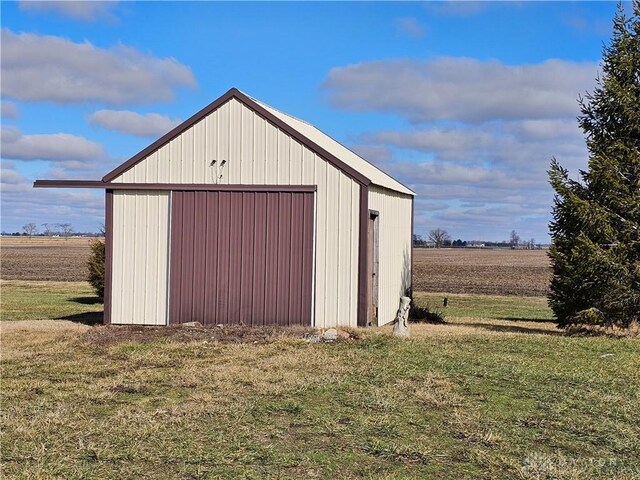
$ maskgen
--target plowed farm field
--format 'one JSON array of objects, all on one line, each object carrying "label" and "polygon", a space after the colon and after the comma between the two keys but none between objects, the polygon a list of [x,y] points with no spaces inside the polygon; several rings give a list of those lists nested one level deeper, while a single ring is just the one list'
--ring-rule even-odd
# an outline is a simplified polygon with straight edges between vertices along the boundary
[{"label": "plowed farm field", "polygon": [[[546,295],[550,273],[546,250],[467,249],[414,249],[414,291],[475,294],[541,296]],[[70,281],[82,281],[86,279],[86,262],[90,254],[89,238],[24,238],[2,237],[0,241],[0,278],[7,280]]]},{"label": "plowed farm field", "polygon": [[546,250],[475,249],[414,249],[414,291],[527,296],[543,296],[547,294],[550,275],[550,268]]},{"label": "plowed farm field", "polygon": [[1,237],[0,242],[0,278],[7,280],[70,281],[84,281],[87,276],[86,262],[90,254],[89,238],[53,238],[35,237],[31,238],[13,237]]}]

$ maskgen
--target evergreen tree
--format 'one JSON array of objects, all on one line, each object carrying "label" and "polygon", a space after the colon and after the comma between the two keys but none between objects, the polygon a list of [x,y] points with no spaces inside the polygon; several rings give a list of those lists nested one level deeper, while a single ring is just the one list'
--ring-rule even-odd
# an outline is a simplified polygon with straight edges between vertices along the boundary
[{"label": "evergreen tree", "polygon": [[627,327],[633,322],[640,322],[640,0],[633,0],[633,17],[627,18],[621,4],[615,16],[611,43],[603,49],[602,74],[594,91],[579,100],[581,111],[578,121],[585,134],[589,155],[588,171],[580,171],[581,182],[570,179],[567,171],[553,158],[549,171],[550,182],[555,191],[553,219],[550,225],[552,245],[549,253],[553,271],[550,288],[549,301],[559,325],[586,324]]},{"label": "evergreen tree", "polygon": [[95,291],[97,296],[102,300],[104,299],[105,266],[105,242],[99,239],[94,239],[90,241],[91,254],[87,262],[88,274],[87,280],[91,284]]}]

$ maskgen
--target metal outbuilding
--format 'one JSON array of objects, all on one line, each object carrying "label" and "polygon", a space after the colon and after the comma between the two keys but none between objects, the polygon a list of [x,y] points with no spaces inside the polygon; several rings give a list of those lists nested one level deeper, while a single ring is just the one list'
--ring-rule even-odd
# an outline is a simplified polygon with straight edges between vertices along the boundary
[{"label": "metal outbuilding", "polygon": [[273,108],[234,88],[98,181],[66,180],[36,180],[35,187],[102,188],[106,190],[106,225],[105,323],[121,324],[164,325],[197,321],[205,324],[286,325],[308,325],[317,327],[382,325],[393,321],[400,297],[411,293],[413,192],[359,156],[309,124]]}]

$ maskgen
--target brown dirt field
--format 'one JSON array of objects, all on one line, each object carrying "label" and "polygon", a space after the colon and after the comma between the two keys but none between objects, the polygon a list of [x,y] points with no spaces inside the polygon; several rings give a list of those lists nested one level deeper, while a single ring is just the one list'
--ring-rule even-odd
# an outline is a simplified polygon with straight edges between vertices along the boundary
[{"label": "brown dirt field", "polygon": [[87,273],[86,262],[90,254],[89,238],[57,238],[35,237],[31,239],[19,237],[0,237],[0,278],[7,280],[72,281],[82,281],[86,279]]},{"label": "brown dirt field", "polygon": [[[550,273],[546,250],[462,249],[414,249],[414,291],[504,295],[544,296],[547,292]],[[89,238],[49,238],[37,237],[29,238],[1,237],[0,242],[0,278],[8,280],[71,281],[82,281],[86,279],[86,262],[90,254]]]},{"label": "brown dirt field", "polygon": [[543,296],[547,294],[550,277],[550,268],[546,250],[469,249],[414,249],[414,291],[529,296]]}]

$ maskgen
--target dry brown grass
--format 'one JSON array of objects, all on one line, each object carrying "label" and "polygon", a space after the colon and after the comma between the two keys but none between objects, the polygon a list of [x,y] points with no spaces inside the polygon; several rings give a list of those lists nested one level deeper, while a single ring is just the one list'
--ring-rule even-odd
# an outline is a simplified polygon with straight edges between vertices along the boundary
[{"label": "dry brown grass", "polygon": [[550,268],[546,250],[469,249],[414,249],[414,291],[530,296],[542,296],[546,295],[550,278]]},{"label": "dry brown grass", "polygon": [[87,268],[86,263],[90,253],[89,238],[60,238],[34,237],[30,239],[21,237],[0,237],[0,257],[2,265],[0,273],[2,279],[11,280],[29,280],[82,281],[87,279]]},{"label": "dry brown grass", "polygon": [[[307,344],[295,332],[260,344],[245,335],[239,343],[206,340],[204,329],[185,329],[192,337],[153,335],[116,335],[112,332],[138,332],[135,328],[79,325],[64,321],[28,321],[2,322],[2,401],[0,441],[3,479],[111,478],[330,478],[531,479],[552,478],[637,479],[639,434],[636,418],[638,383],[636,342],[620,339],[547,336],[487,330],[465,319],[452,325],[414,325],[412,339],[398,340],[384,334],[388,329],[368,329],[363,339],[325,344]],[[517,322],[497,322],[501,326],[515,326]]]}]

